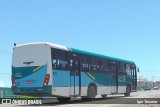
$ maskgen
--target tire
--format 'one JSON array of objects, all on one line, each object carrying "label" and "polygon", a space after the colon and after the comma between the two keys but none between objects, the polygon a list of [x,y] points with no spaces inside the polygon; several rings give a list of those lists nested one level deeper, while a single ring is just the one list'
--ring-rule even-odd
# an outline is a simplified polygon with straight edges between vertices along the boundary
[{"label": "tire", "polygon": [[67,98],[57,98],[57,100],[61,103],[69,103],[71,98],[69,97]]},{"label": "tire", "polygon": [[102,98],[106,98],[108,96],[105,94],[100,96],[102,96]]},{"label": "tire", "polygon": [[82,96],[81,99],[83,101],[89,101],[90,99],[86,96]]},{"label": "tire", "polygon": [[91,99],[95,98],[96,94],[97,96],[97,91],[95,86],[93,85],[91,85],[88,87],[87,96],[90,100]]},{"label": "tire", "polygon": [[126,96],[130,96],[131,89],[130,85],[127,85],[126,89],[126,93],[124,95]]}]

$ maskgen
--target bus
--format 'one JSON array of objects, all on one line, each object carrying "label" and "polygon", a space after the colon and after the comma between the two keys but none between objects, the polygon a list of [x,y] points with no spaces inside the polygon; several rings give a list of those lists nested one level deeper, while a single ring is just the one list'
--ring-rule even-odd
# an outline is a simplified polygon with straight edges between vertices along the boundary
[{"label": "bus", "polygon": [[12,62],[12,77],[11,77],[13,93],[18,95],[37,96],[52,96],[56,97],[61,102],[69,102],[71,98],[76,97],[81,97],[82,100],[87,98],[91,99],[96,97],[97,95],[101,95],[104,99],[107,95],[116,94],[123,94],[128,97],[132,91],[136,91],[137,81],[137,70],[136,64],[132,61],[116,58],[104,55],[98,54],[69,47],[51,43],[45,42],[36,42],[34,43],[30,43],[19,45],[15,45],[13,49]]}]

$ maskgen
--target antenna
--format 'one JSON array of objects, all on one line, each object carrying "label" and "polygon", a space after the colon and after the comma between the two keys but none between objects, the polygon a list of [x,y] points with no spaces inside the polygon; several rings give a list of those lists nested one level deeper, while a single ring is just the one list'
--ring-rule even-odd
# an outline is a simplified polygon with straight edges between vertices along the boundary
[{"label": "antenna", "polygon": [[14,43],[14,48],[16,45],[16,43]]}]

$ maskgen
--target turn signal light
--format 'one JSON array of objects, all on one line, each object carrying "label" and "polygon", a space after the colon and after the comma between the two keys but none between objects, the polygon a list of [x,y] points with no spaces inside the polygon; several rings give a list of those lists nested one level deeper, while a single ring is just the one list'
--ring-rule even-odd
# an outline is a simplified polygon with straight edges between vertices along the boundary
[{"label": "turn signal light", "polygon": [[47,86],[49,82],[50,76],[50,74],[46,74],[45,79],[43,85],[43,86]]},{"label": "turn signal light", "polygon": [[12,82],[12,86],[14,86],[15,88],[16,84],[15,86],[15,81],[12,75],[11,77]]}]

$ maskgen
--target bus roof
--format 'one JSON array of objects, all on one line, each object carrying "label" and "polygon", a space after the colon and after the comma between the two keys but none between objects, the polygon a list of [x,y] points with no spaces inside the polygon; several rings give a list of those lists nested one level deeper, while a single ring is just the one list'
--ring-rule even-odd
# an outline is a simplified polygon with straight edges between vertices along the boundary
[{"label": "bus roof", "polygon": [[108,59],[116,61],[118,61],[131,64],[136,64],[132,61],[126,60],[112,57],[104,55],[94,53],[90,52],[77,49],[73,48],[68,48],[73,52],[75,52],[83,54],[88,55],[99,57]]},{"label": "bus roof", "polygon": [[94,53],[82,50],[81,50],[74,48],[70,48],[65,46],[52,43],[46,42],[36,42],[32,43],[29,43],[15,46],[17,47],[27,45],[42,44],[46,44],[51,46],[51,47],[64,50],[69,51],[80,53],[82,54],[94,56],[104,58],[116,61],[118,61],[131,64],[136,64],[132,61],[126,60],[117,58],[104,55]]},{"label": "bus roof", "polygon": [[30,45],[47,45],[53,48],[59,49],[67,51],[69,51],[67,47],[65,46],[52,43],[46,42],[32,42],[34,43],[29,43],[18,45],[15,46],[16,48],[19,47]]}]

